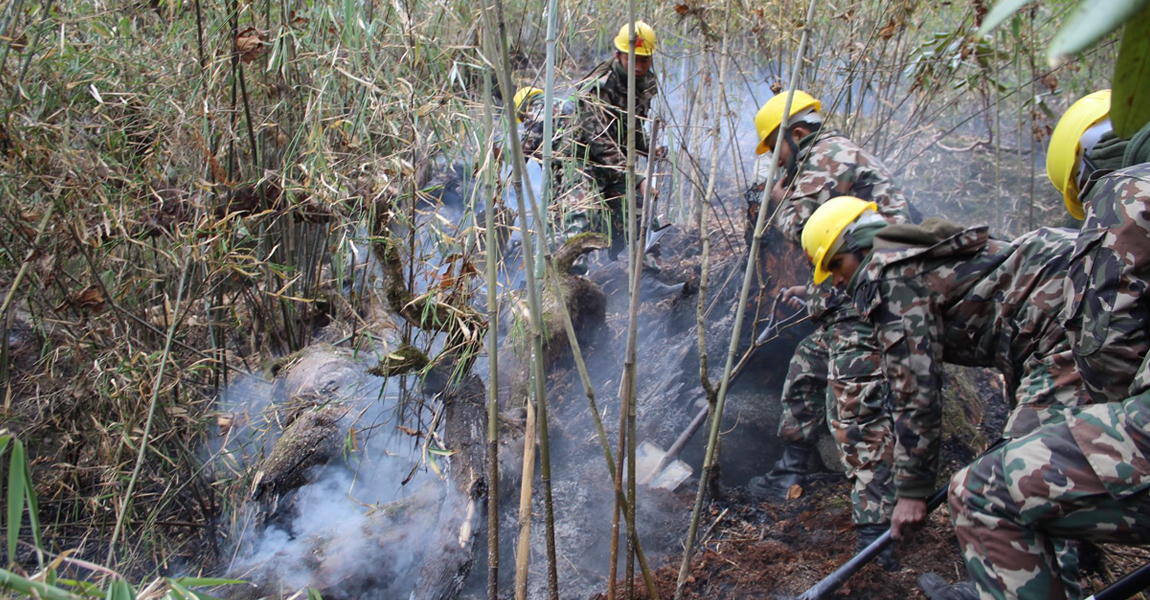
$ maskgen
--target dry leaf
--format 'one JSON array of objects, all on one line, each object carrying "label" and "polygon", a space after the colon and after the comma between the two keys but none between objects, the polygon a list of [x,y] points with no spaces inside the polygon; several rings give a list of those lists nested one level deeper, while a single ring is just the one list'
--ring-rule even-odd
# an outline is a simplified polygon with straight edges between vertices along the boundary
[{"label": "dry leaf", "polygon": [[684,4],[679,4],[675,6],[675,10],[678,14],[683,15],[689,12],[690,9],[688,5]]},{"label": "dry leaf", "polygon": [[774,94],[778,94],[782,91],[783,87],[780,81],[777,80],[771,84],[770,89]]},{"label": "dry leaf", "polygon": [[1045,75],[1042,79],[1042,83],[1052,92],[1056,92],[1058,85],[1058,80],[1056,76],[1052,73]]},{"label": "dry leaf", "polygon": [[235,48],[241,59],[244,63],[250,63],[257,59],[268,52],[269,48],[266,42],[266,35],[253,27],[249,27],[237,34],[235,41]]},{"label": "dry leaf", "polygon": [[803,494],[803,490],[801,486],[797,484],[793,484],[789,489],[786,498],[788,500],[794,500],[800,498]]},{"label": "dry leaf", "polygon": [[422,432],[405,426],[400,425],[396,427],[400,431],[414,437],[422,437]]},{"label": "dry leaf", "polygon": [[105,304],[105,300],[98,287],[90,286],[73,298],[73,303],[82,308],[86,308],[90,309],[94,312],[99,312],[103,310]]},{"label": "dry leaf", "polygon": [[307,26],[310,22],[310,20],[304,17],[297,16],[296,11],[292,10],[289,14],[290,24],[293,27],[303,28]]}]

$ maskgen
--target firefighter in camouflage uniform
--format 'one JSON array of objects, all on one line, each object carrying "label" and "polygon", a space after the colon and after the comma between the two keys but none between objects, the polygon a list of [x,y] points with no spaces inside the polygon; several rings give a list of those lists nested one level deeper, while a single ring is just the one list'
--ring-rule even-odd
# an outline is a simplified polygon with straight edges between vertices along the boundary
[{"label": "firefighter in camouflage uniform", "polygon": [[[860,338],[871,338],[857,352],[878,349],[850,357],[842,350],[845,359],[881,365],[881,376],[851,390],[837,404],[878,405],[889,398],[894,436],[894,483],[898,498],[890,523],[895,539],[925,519],[926,499],[935,488],[942,419],[941,368],[943,361],[966,366],[992,367],[1002,372],[1014,405],[1003,436],[1014,440],[1046,424],[1062,422],[1068,409],[1091,402],[1075,367],[1070,343],[1058,318],[1064,306],[1063,290],[1074,254],[1076,235],[1066,230],[1040,229],[1008,242],[990,239],[986,227],[963,228],[935,218],[918,225],[889,225],[870,216],[875,205],[855,198],[838,198],[817,210],[803,231],[803,248],[815,264],[816,280],[833,276],[835,285],[846,289],[861,317]],[[1067,585],[1076,585],[1075,557],[1062,548]]]},{"label": "firefighter in camouflage uniform", "polygon": [[[760,156],[773,151],[783,176],[772,191],[771,202],[781,206],[776,223],[783,236],[798,246],[803,226],[818,207],[832,198],[847,194],[872,199],[885,223],[902,223],[910,220],[908,205],[900,190],[892,183],[890,173],[878,159],[837,132],[822,127],[821,103],[804,91],[794,91],[787,131],[779,132],[788,92],[779,93],[760,108],[755,120],[760,139],[756,152]],[[766,475],[753,478],[748,487],[753,493],[776,500],[785,497],[792,485],[802,484],[817,431],[828,424],[837,439],[882,439],[881,430],[890,420],[884,415],[864,415],[861,422],[851,406],[839,411],[828,392],[828,373],[832,373],[835,386],[847,388],[874,376],[873,371],[852,372],[831,367],[831,347],[842,345],[834,339],[840,334],[857,337],[852,327],[842,325],[857,320],[857,314],[845,299],[829,286],[811,285],[793,287],[783,295],[795,304],[804,296],[816,331],[800,342],[789,366],[782,393],[779,438],[786,443],[782,456]],[[865,547],[887,529],[894,498],[889,476],[889,445],[840,456],[854,485],[852,504],[858,547]],[[884,568],[895,569],[894,557],[888,552],[881,557]],[[757,203],[751,203],[748,222],[752,228],[757,212]],[[862,443],[842,446],[862,450]]]},{"label": "firefighter in camouflage uniform", "polygon": [[[1108,398],[1128,387],[1128,400],[1091,406],[1073,412],[1065,421],[1044,427],[978,459],[951,478],[950,510],[975,588],[941,587],[952,599],[1062,599],[1075,592],[1064,587],[1054,548],[1063,539],[1150,545],[1150,368],[1145,353],[1150,320],[1146,313],[1147,262],[1150,251],[1150,128],[1145,128],[1128,141],[1115,137],[1109,123],[1109,91],[1088,95],[1066,111],[1052,135],[1047,161],[1049,178],[1064,196],[1070,214],[1086,219],[1078,243],[1064,315],[1074,336],[1074,356],[1092,394]],[[1130,368],[1140,351],[1143,355],[1139,368]]]},{"label": "firefighter in camouflage uniform", "polygon": [[[565,217],[568,234],[596,231],[607,234],[611,242],[610,252],[615,258],[625,246],[623,203],[626,192],[627,110],[627,76],[630,27],[624,23],[614,41],[616,52],[614,58],[599,65],[577,86],[577,95],[569,131],[560,132],[558,127],[555,137],[555,151],[562,181],[554,184],[568,191],[570,208]],[[652,101],[659,91],[652,63],[657,38],[654,29],[642,20],[635,24],[635,111],[636,117],[635,146],[638,153],[647,156],[649,147],[644,128]],[[527,155],[533,154],[542,144],[542,127],[541,123],[528,128],[523,143]],[[639,198],[645,182],[639,181]]]}]

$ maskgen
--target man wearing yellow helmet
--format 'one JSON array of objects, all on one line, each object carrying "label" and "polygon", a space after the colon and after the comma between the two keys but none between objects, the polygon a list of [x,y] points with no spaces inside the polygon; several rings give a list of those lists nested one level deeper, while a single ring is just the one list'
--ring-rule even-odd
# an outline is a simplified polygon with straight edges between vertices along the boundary
[{"label": "man wearing yellow helmet", "polygon": [[1068,212],[1077,219],[1085,219],[1078,242],[1079,261],[1075,265],[1067,291],[1072,296],[1063,313],[1074,344],[1076,362],[1091,393],[1100,401],[1119,401],[1150,388],[1150,380],[1134,377],[1150,345],[1150,307],[1145,296],[1150,285],[1150,163],[1150,127],[1130,140],[1119,139],[1114,133],[1109,120],[1110,90],[1100,90],[1077,101],[1065,112],[1052,134],[1047,157],[1048,178],[1063,195]]},{"label": "man wearing yellow helmet", "polygon": [[518,89],[513,98],[513,102],[516,108],[516,118],[518,123],[531,123],[535,121],[543,107],[543,99],[544,90],[537,87],[530,86],[526,86]]},{"label": "man wearing yellow helmet", "polygon": [[[876,218],[885,223],[898,223],[910,220],[908,203],[893,182],[890,173],[878,159],[842,135],[823,126],[820,102],[808,93],[796,90],[790,108],[790,120],[786,131],[779,131],[789,92],[779,93],[762,106],[754,118],[759,140],[756,153],[762,156],[771,151],[786,174],[772,195],[773,202],[782,203],[775,223],[784,237],[799,245],[802,229],[817,208],[835,197],[848,194],[874,202]],[[808,308],[817,330],[800,342],[790,363],[781,398],[783,409],[777,435],[786,443],[782,456],[765,476],[753,478],[748,486],[752,493],[774,499],[784,498],[791,485],[803,483],[812,444],[827,419],[829,357],[835,322],[853,317],[849,304],[828,286],[793,286],[783,294],[787,299],[809,297]],[[883,472],[890,469],[889,447],[876,444],[868,448],[854,446],[855,454],[842,457],[857,487],[853,496],[853,519],[857,527],[859,547],[867,545],[886,530],[895,496]],[[849,430],[850,420],[831,414],[832,424]],[[883,566],[894,568],[893,558],[887,556]]]},{"label": "man wearing yellow helmet", "polygon": [[[857,198],[841,197],[828,201],[813,214],[803,231],[802,246],[814,264],[816,281],[831,279],[849,295],[861,318],[836,325],[844,329],[836,339],[848,341],[831,349],[832,371],[858,372],[878,364],[878,375],[865,385],[835,390],[837,407],[873,407],[889,400],[894,440],[894,483],[898,498],[891,520],[892,537],[899,539],[925,519],[926,501],[936,485],[942,421],[942,362],[1000,369],[1014,406],[1002,437],[1015,440],[1049,423],[1061,423],[1071,408],[1091,403],[1074,364],[1070,343],[1058,317],[1066,301],[1063,294],[1074,255],[1076,235],[1067,230],[1040,228],[1009,243],[991,239],[985,226],[963,228],[939,219],[929,219],[921,225],[886,225],[873,217],[874,204]],[[930,598],[969,598],[973,588],[923,585]],[[1070,554],[1062,569],[1069,586],[1076,580]]]},{"label": "man wearing yellow helmet", "polygon": [[[598,194],[588,194],[576,199],[566,218],[567,234],[594,231],[608,233],[611,243],[609,251],[614,259],[625,247],[623,199],[626,193],[627,105],[627,75],[630,26],[624,23],[614,41],[616,51],[612,59],[599,65],[579,85],[573,127],[565,142],[570,144],[561,154],[591,182]],[[635,21],[635,148],[640,155],[648,155],[649,145],[644,129],[651,103],[658,91],[655,73],[651,70],[656,41],[654,28],[642,21]],[[641,180],[637,184],[640,199],[646,183]]]},{"label": "man wearing yellow helmet", "polygon": [[1077,242],[1061,316],[1071,334],[1074,359],[1093,397],[1106,402],[1074,411],[1064,422],[1048,425],[978,459],[951,478],[950,508],[969,574],[982,598],[1012,599],[1065,598],[1059,566],[1049,550],[1053,540],[1072,539],[1143,545],[1150,541],[1150,440],[1150,359],[1146,358],[1149,321],[1145,295],[1150,277],[1150,125],[1128,140],[1116,137],[1109,123],[1110,91],[1106,90],[1083,97],[1066,111],[1052,135],[1047,160],[1048,176],[1063,196],[1069,213],[1085,220]]}]

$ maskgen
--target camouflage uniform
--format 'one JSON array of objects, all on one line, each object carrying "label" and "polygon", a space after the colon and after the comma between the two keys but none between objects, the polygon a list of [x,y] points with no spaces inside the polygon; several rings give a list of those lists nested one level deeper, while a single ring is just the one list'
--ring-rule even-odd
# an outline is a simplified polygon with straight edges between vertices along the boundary
[{"label": "camouflage uniform", "polygon": [[1148,320],[1142,294],[1147,284],[1145,266],[1150,255],[1150,228],[1146,202],[1150,195],[1150,164],[1095,175],[1085,191],[1087,218],[1077,243],[1063,315],[1074,330],[1074,356],[1084,380],[1095,398],[1111,398],[1129,386],[1131,399],[1078,409],[1063,423],[1046,426],[972,463],[952,478],[950,492],[951,512],[970,574],[983,598],[1061,598],[1077,590],[1065,590],[1055,553],[1063,538],[1146,545],[1150,540],[1150,464],[1147,459],[1150,426],[1150,368],[1145,357]]},{"label": "camouflage uniform", "polygon": [[[578,96],[570,116],[569,132],[559,133],[567,124],[556,128],[554,187],[558,192],[554,198],[568,205],[565,225],[568,235],[591,231],[607,233],[611,239],[611,255],[616,256],[626,244],[623,200],[626,192],[627,106],[627,74],[619,61],[612,59],[599,65],[579,86]],[[636,116],[635,147],[639,154],[646,155],[649,149],[643,125],[658,89],[654,72],[649,72],[644,77],[636,79],[635,112]],[[532,154],[540,147],[542,139],[542,122],[527,128],[524,140],[525,153]]]},{"label": "camouflage uniform", "polygon": [[[1057,599],[1066,597],[1054,548],[1064,538],[1139,545],[1150,543],[1150,390],[1119,403],[1098,404],[1073,411],[1064,422],[1047,425],[984,456],[957,473],[950,482],[951,513],[969,573],[983,599]],[[1144,361],[1138,377],[1150,375]]]},{"label": "camouflage uniform", "polygon": [[[1075,235],[1067,230],[1039,229],[1008,243],[989,239],[985,226],[961,230],[932,245],[901,245],[888,243],[890,226],[876,235],[875,247],[849,287],[863,320],[874,324],[886,379],[861,394],[880,397],[882,384],[888,386],[894,430],[894,483],[898,496],[925,498],[932,494],[937,476],[937,458],[941,434],[941,362],[980,367],[994,367],[1002,373],[1014,405],[1003,436],[1012,440],[1047,424],[1062,422],[1067,408],[1090,403],[1090,398],[1075,367],[1070,343],[1058,318],[1065,302],[1063,291],[1074,251]],[[1063,543],[1053,549],[1061,563],[1063,582],[1072,598],[1079,597],[1076,553]]]},{"label": "camouflage uniform", "polygon": [[862,319],[853,305],[847,303],[834,312],[835,317],[828,325],[828,338],[833,340],[830,356],[828,384],[830,393],[826,395],[826,411],[828,423],[840,450],[840,458],[852,485],[852,520],[857,525],[888,525],[894,507],[895,493],[893,486],[893,427],[888,407],[881,348],[872,325]]},{"label": "camouflage uniform", "polygon": [[[788,443],[810,444],[829,414],[829,426],[840,446],[841,458],[854,487],[852,494],[853,517],[856,524],[888,523],[894,493],[889,484],[889,445],[875,444],[884,428],[889,429],[889,418],[858,409],[849,398],[847,407],[836,406],[836,396],[828,393],[828,373],[833,374],[837,391],[848,396],[856,389],[856,378],[865,382],[874,377],[873,361],[862,357],[868,348],[857,345],[859,335],[849,323],[858,319],[857,313],[842,294],[833,288],[829,281],[820,286],[808,285],[808,310],[817,328],[799,344],[789,366],[781,397],[783,409],[778,430],[780,439]],[[777,217],[776,225],[786,238],[799,245],[803,227],[816,209],[829,199],[843,195],[853,195],[876,203],[880,214],[893,224],[909,221],[908,204],[900,190],[892,183],[890,173],[878,159],[837,132],[825,131],[805,136],[798,144],[799,154],[805,160]]]},{"label": "camouflage uniform", "polygon": [[1150,379],[1141,376],[1134,382],[1134,374],[1150,346],[1150,310],[1143,296],[1150,284],[1150,164],[1143,164],[1116,171],[1094,174],[1083,193],[1087,214],[1077,243],[1076,256],[1080,257],[1072,269],[1066,292],[1069,299],[1062,314],[1072,339],[1077,365],[1090,392],[1098,401],[1119,401],[1150,388]]},{"label": "camouflage uniform", "polygon": [[990,239],[984,226],[957,231],[932,245],[902,245],[891,242],[890,226],[877,234],[874,249],[851,283],[850,292],[864,320],[874,324],[880,346],[895,431],[895,484],[899,496],[926,498],[934,491],[941,429],[941,362],[999,369],[1016,405],[1008,420],[1004,437],[1017,438],[1044,424],[1062,421],[1065,408],[1090,403],[1074,364],[1069,342],[1057,318],[1064,305],[1063,288],[1074,249],[1075,237],[1071,231],[1044,228],[1028,233],[1009,243]]}]

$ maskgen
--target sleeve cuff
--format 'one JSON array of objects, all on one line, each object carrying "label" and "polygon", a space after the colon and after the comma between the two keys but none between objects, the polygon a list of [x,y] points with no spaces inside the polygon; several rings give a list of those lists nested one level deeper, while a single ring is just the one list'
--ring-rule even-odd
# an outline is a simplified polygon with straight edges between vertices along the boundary
[{"label": "sleeve cuff", "polygon": [[896,484],[896,488],[897,496],[901,497],[920,498],[928,498],[932,496],[935,491],[933,482],[929,481],[924,481],[920,482],[903,482]]}]

